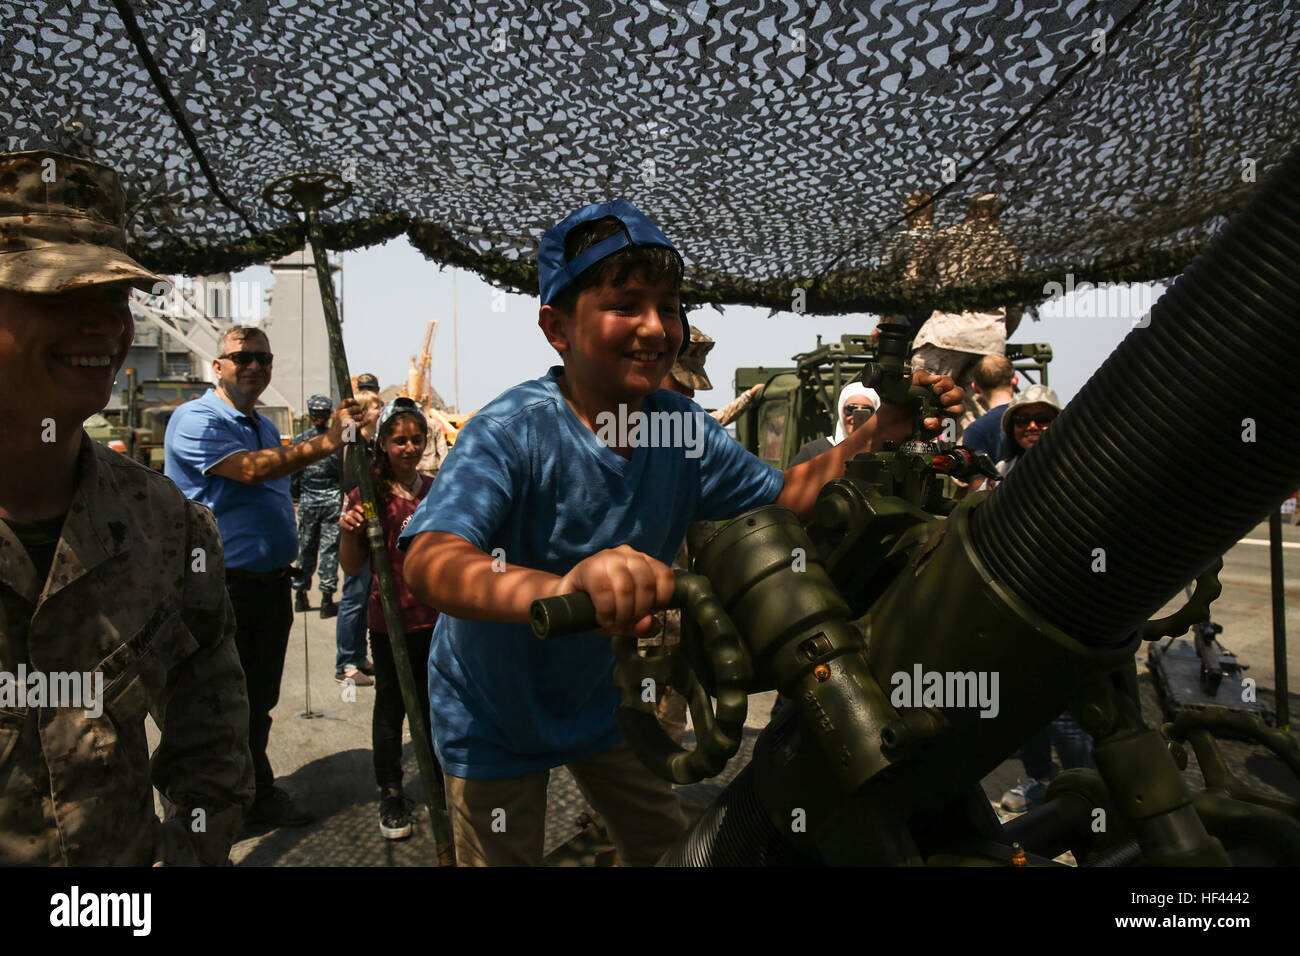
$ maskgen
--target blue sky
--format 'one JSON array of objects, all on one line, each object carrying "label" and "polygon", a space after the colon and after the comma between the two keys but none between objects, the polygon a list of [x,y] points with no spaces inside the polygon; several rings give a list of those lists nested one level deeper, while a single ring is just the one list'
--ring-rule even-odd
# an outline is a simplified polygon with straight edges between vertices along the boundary
[{"label": "blue sky", "polygon": [[[433,349],[433,385],[448,403],[470,412],[518,382],[539,376],[559,360],[537,327],[538,299],[499,291],[472,273],[448,267],[441,269],[399,238],[382,245],[344,254],[343,305],[345,347],[352,373],[374,372],[384,386],[405,380],[411,356],[419,351],[428,319],[440,321]],[[780,313],[768,318],[768,310],[728,305],[722,313],[708,307],[693,312],[690,321],[718,341],[708,358],[708,370],[715,389],[695,396],[704,408],[718,407],[734,395],[731,383],[736,367],[786,365],[793,354],[814,348],[819,333],[827,343],[844,334],[869,332],[876,320],[870,315],[825,317]],[[1160,287],[1123,286],[1104,297],[1081,289],[1042,309],[1042,321],[1025,320],[1011,341],[1050,343],[1054,349],[1049,380],[1065,402],[1073,396],[1126,335]],[[270,269],[256,266],[235,276],[271,288]],[[454,357],[459,356],[458,390]]]}]

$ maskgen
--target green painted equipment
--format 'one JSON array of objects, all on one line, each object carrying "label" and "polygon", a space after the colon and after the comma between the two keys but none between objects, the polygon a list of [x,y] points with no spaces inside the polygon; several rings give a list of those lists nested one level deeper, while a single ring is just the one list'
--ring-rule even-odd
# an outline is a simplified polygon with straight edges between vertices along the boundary
[{"label": "green painted equipment", "polygon": [[[1300,800],[1265,795],[1233,777],[1216,751],[1215,736],[1250,737],[1300,777],[1300,746],[1285,730],[1269,730],[1257,715],[1209,707],[1157,730],[1143,722],[1138,704],[1134,650],[1203,618],[1217,585],[1215,561],[1300,484],[1300,445],[1276,388],[1300,362],[1294,303],[1300,296],[1300,271],[1276,266],[1300,259],[1300,149],[1296,149],[1220,236],[1153,308],[1150,323],[1127,338],[997,489],[956,500],[947,482],[979,464],[929,440],[918,428],[929,398],[913,387],[901,337],[890,330],[861,374],[888,401],[912,405],[912,440],[859,455],[820,494],[811,535],[783,507],[762,507],[727,522],[696,554],[692,574],[680,577],[673,604],[684,608],[681,644],[669,659],[637,658],[633,641],[616,640],[617,677],[626,701],[618,716],[629,743],[655,773],[683,784],[717,772],[738,749],[747,693],[776,688],[789,702],[757,740],[751,761],[661,862],[666,865],[1047,865],[1066,848],[1085,866],[1150,865],[1300,864]],[[1096,770],[1072,770],[1053,781],[1045,803],[1004,826],[994,815],[979,780],[1065,709],[1092,735]],[[695,752],[683,750],[629,704],[648,678],[685,689],[700,740]],[[544,639],[596,626],[590,597],[572,594],[533,604],[533,630]],[[809,367],[772,398],[788,428],[808,417],[793,395],[827,393]],[[1252,369],[1236,379],[1233,403],[1197,404],[1196,392],[1216,367]],[[1186,581],[1199,580],[1188,607],[1165,620],[1149,620]],[[1188,741],[1196,750],[1208,789],[1196,794],[1183,779]],[[1169,424],[1196,405],[1201,441],[1190,443]],[[1243,440],[1240,409],[1249,409],[1261,440]],[[1173,354],[1183,363],[1177,376],[1159,376]]]},{"label": "green painted equipment", "polygon": [[[823,345],[819,335],[816,349],[793,356],[791,367],[746,367],[735,370],[736,395],[761,382],[766,386],[758,399],[736,421],[737,437],[744,447],[768,463],[785,469],[805,443],[834,432],[838,396],[843,387],[857,378],[870,361],[876,359],[880,346],[869,335],[847,334],[837,343]],[[1023,378],[1032,383],[1047,384],[1052,348],[1046,343],[1008,343],[1005,352]]]}]

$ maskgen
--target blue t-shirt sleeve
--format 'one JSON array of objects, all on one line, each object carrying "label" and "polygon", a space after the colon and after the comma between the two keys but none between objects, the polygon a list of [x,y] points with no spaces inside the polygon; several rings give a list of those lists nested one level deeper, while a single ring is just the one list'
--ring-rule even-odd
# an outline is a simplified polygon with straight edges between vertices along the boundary
[{"label": "blue t-shirt sleeve", "polygon": [[747,510],[774,503],[783,488],[783,473],[750,453],[711,416],[701,413],[702,419],[706,421],[704,449],[700,469],[700,493],[695,514],[691,520],[727,520]]},{"label": "blue t-shirt sleeve", "polygon": [[477,416],[468,421],[459,433],[455,444],[439,470],[432,487],[399,538],[399,547],[405,551],[416,535],[426,532],[444,532],[458,535],[485,552],[492,536],[504,523],[512,505],[521,491],[528,459],[504,427],[493,419]]},{"label": "blue t-shirt sleeve", "polygon": [[232,423],[200,408],[179,409],[172,417],[165,439],[176,457],[203,474],[232,454],[247,450],[245,446],[232,431]]}]

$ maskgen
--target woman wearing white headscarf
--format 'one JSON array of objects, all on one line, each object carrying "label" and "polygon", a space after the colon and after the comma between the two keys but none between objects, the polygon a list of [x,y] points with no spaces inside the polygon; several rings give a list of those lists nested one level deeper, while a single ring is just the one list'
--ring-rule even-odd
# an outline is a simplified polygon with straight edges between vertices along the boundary
[{"label": "woman wearing white headscarf", "polygon": [[877,392],[860,382],[854,382],[845,386],[841,391],[838,402],[838,411],[836,425],[833,436],[816,439],[807,443],[800,448],[789,466],[793,467],[814,458],[845,440],[854,431],[854,413],[868,408],[873,415],[881,401]]}]

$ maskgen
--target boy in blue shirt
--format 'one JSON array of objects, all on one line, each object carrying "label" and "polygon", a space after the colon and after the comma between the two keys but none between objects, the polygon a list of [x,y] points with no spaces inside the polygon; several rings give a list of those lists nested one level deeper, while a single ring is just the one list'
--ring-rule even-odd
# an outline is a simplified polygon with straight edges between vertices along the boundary
[{"label": "boy in blue shirt", "polygon": [[[759,505],[784,504],[808,522],[820,487],[842,474],[844,460],[910,430],[909,409],[885,404],[867,425],[832,450],[783,474],[748,453],[690,399],[659,387],[690,335],[679,305],[682,259],[655,224],[624,200],[582,208],[548,231],[539,251],[540,327],[565,364],[501,394],[466,423],[433,488],[402,535],[407,583],[415,597],[441,610],[428,661],[432,720],[460,865],[540,865],[549,769],[567,764],[592,805],[605,818],[624,865],[653,864],[686,827],[672,787],[642,766],[623,740],[612,714],[618,702],[609,637],[593,632],[539,643],[526,625],[533,600],[582,590],[590,594],[603,632],[646,635],[674,590],[670,564],[691,521],[728,518]],[[946,378],[918,372],[916,384],[932,384],[946,413],[961,414],[961,392]]]}]

